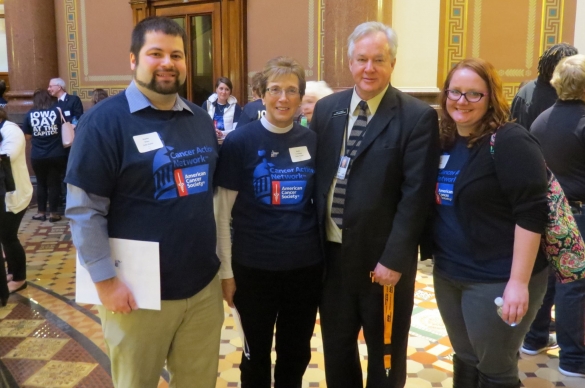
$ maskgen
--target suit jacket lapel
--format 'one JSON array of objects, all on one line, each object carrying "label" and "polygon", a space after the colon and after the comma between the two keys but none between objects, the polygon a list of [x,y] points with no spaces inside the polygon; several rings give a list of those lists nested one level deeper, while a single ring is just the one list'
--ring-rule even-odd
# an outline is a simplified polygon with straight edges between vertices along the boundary
[{"label": "suit jacket lapel", "polygon": [[397,106],[397,100],[395,90],[390,86],[389,86],[379,105],[378,109],[366,128],[366,132],[359,148],[357,151],[355,158],[358,158],[361,153],[379,136],[382,131],[384,131],[396,114]]},{"label": "suit jacket lapel", "polygon": [[351,102],[352,92],[351,90],[350,92],[340,98],[335,106],[330,114],[333,116],[336,112],[346,111],[346,114],[337,115],[330,118],[330,128],[331,134],[326,138],[330,139],[332,146],[327,148],[334,154],[327,160],[330,160],[331,165],[327,167],[327,171],[333,171],[334,175],[337,170],[337,166],[339,162],[339,158],[341,154],[341,149],[343,145],[344,137],[349,115],[349,107]]}]

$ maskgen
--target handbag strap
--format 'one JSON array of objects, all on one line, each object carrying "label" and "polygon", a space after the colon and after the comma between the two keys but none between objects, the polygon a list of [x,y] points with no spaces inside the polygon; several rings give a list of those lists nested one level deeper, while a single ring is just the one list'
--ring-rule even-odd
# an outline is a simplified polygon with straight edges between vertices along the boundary
[{"label": "handbag strap", "polygon": [[492,159],[494,159],[495,149],[495,143],[497,131],[500,127],[499,127],[491,134],[490,139],[490,152]]},{"label": "handbag strap", "polygon": [[67,121],[65,120],[60,107],[56,107],[57,111],[58,109],[62,120],[62,123],[64,123]]}]

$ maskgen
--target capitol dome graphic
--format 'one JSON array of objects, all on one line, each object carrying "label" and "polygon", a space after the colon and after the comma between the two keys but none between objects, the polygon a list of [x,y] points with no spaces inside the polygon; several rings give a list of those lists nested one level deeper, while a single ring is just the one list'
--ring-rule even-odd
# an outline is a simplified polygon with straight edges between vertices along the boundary
[{"label": "capitol dome graphic", "polygon": [[262,161],[255,169],[253,175],[253,183],[254,191],[256,199],[263,203],[267,204],[271,204],[271,186],[270,167],[274,167],[274,164],[267,162],[266,155],[266,151],[262,150],[258,150],[258,156],[263,157]]},{"label": "capitol dome graphic", "polygon": [[165,146],[157,151],[153,160],[153,175],[155,187],[155,200],[167,199],[176,198],[177,194],[173,173],[173,165],[169,154],[174,148],[169,146]]}]

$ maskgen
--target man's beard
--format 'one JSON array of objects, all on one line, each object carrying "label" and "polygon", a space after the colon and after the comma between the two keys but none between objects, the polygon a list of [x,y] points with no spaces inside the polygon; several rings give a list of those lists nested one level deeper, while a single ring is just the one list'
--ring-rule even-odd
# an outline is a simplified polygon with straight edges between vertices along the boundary
[{"label": "man's beard", "polygon": [[134,75],[135,82],[141,86],[153,91],[159,94],[168,95],[174,94],[178,93],[182,86],[179,80],[179,71],[174,71],[175,78],[175,82],[171,84],[163,83],[158,83],[156,80],[156,74],[153,74],[151,81],[147,83],[137,79],[136,74]]}]

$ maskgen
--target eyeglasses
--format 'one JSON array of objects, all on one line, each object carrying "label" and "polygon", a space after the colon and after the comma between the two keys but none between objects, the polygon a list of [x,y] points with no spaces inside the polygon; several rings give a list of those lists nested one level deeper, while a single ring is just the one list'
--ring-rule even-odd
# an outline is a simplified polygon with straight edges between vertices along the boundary
[{"label": "eyeglasses", "polygon": [[299,90],[297,88],[293,88],[283,89],[282,88],[277,86],[272,86],[274,87],[267,88],[267,92],[271,94],[269,95],[276,96],[281,96],[283,91],[284,91],[287,97],[293,97],[299,94]]},{"label": "eyeglasses", "polygon": [[445,90],[445,94],[447,95],[447,98],[453,101],[459,101],[462,96],[464,96],[467,101],[470,102],[478,102],[485,96],[489,94],[487,93],[483,93],[471,91],[469,92],[463,93],[457,90]]}]

